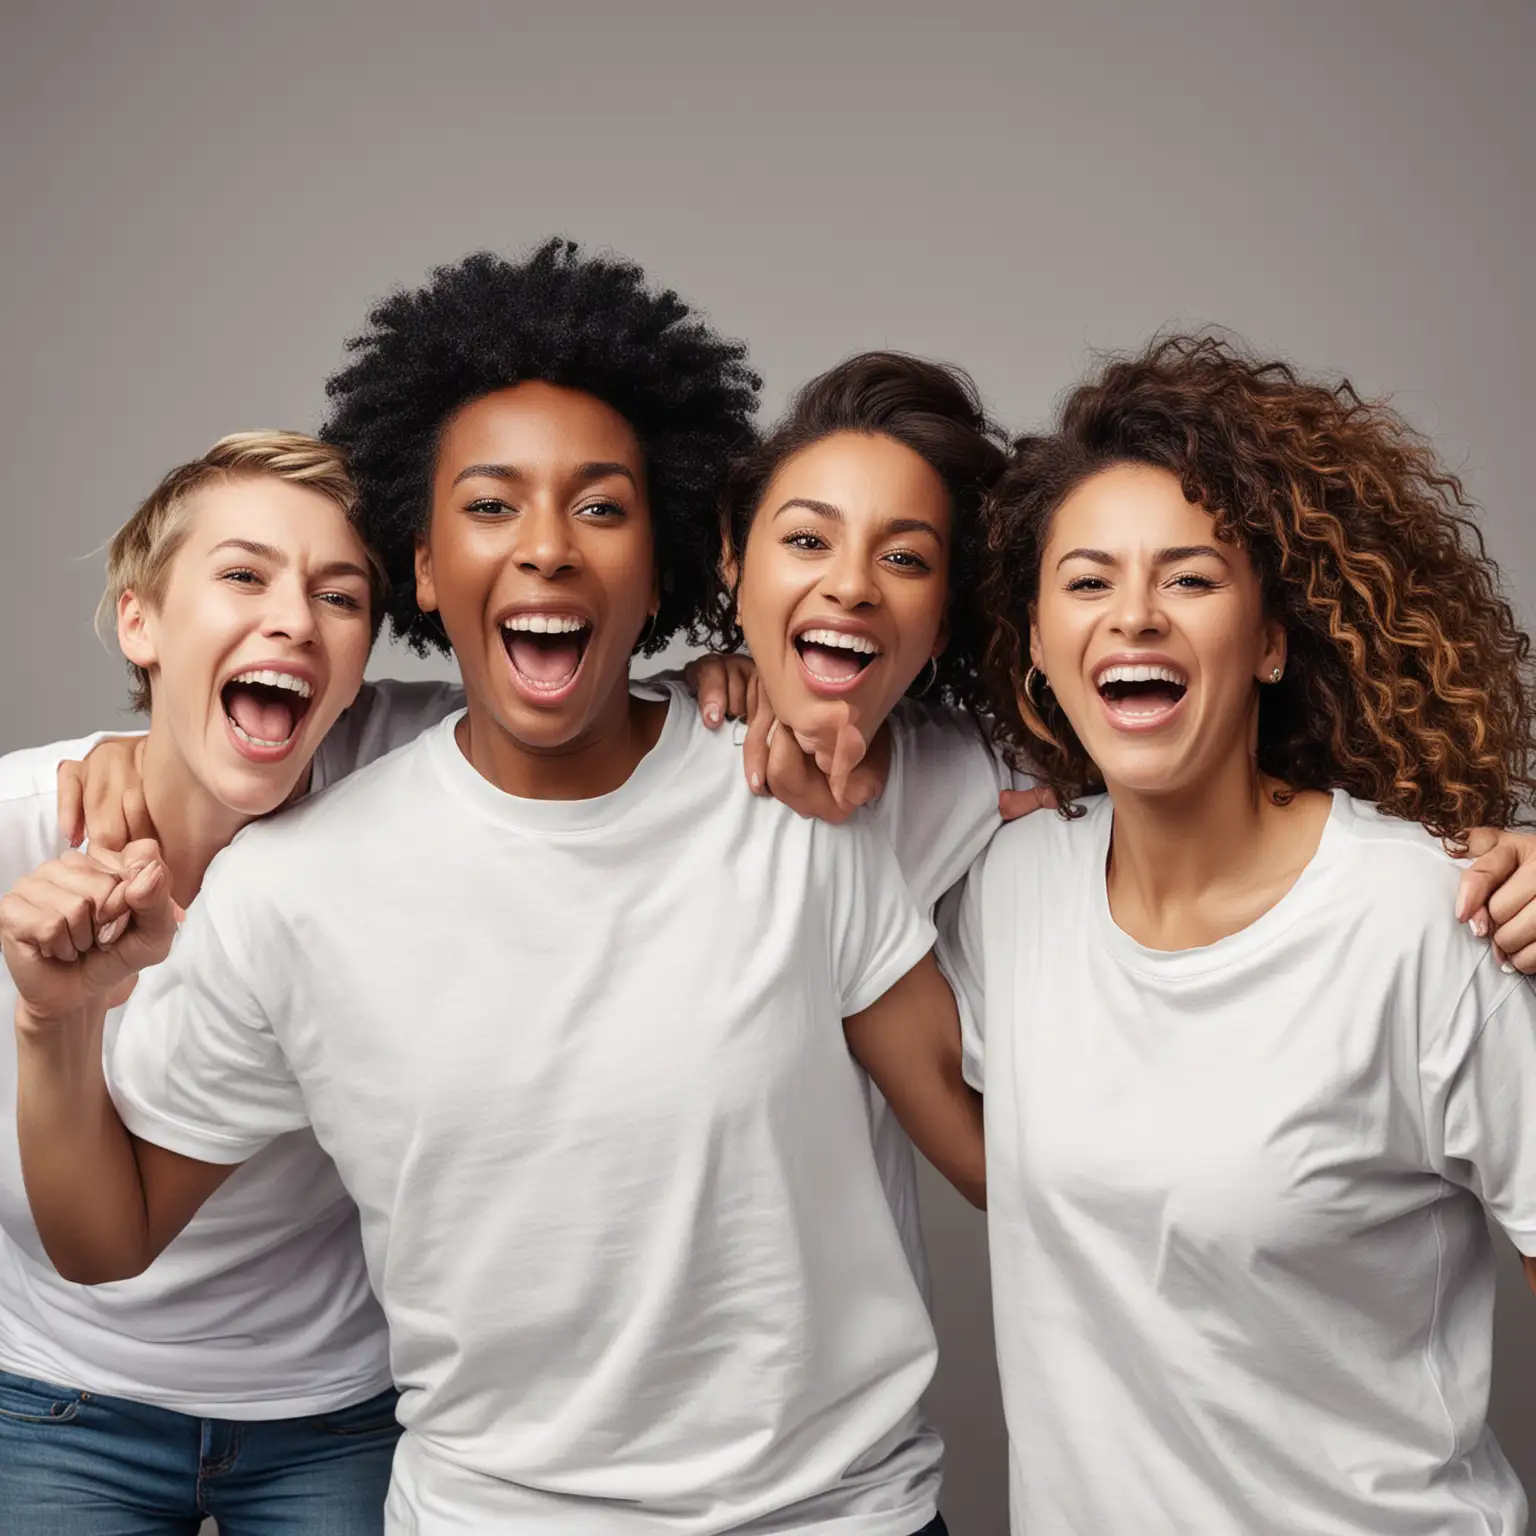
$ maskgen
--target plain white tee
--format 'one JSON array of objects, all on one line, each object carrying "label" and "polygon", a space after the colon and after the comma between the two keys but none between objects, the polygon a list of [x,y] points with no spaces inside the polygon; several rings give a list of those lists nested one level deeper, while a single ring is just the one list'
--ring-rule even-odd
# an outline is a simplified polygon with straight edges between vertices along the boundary
[{"label": "plain white tee", "polygon": [[1485,1209],[1525,1253],[1536,1253],[1536,998],[1525,979],[1502,975],[1487,945],[1452,920],[1459,868],[1426,833],[1338,793],[1317,853],[1289,894],[1250,927],[1211,946],[1173,953],[1144,949],[1113,924],[1104,887],[1112,807],[1100,796],[1075,823],[1040,814],[1002,831],[968,879],[944,956],[966,1014],[968,1077],[985,1091],[991,1254],[998,1343],[1010,1442],[1014,1532],[1265,1532],[1433,1535],[1524,1532],[1526,1499],[1486,1426],[1495,1269]]},{"label": "plain white tee", "polygon": [[[310,1131],[300,1129],[276,1138],[222,1187],[143,1276],[111,1285],[83,1286],[61,1280],[42,1248],[24,1193],[16,1135],[15,987],[0,965],[0,1369],[46,1382],[123,1398],[198,1416],[252,1420],[318,1414],[364,1400],[390,1385],[384,1319],[368,1287],[355,1208]],[[99,736],[0,757],[0,891],[65,850],[56,815],[56,773],[59,762],[83,756]],[[123,1014],[115,1009],[105,1025],[109,1045]]]},{"label": "plain white tee", "polygon": [[370,1275],[387,1313],[405,1437],[397,1458],[390,1516],[393,1531],[707,1532],[816,1530],[906,1536],[933,1516],[940,1449],[916,1411],[935,1358],[934,1336],[876,1175],[863,1094],[840,1023],[878,998],[924,955],[932,938],[879,831],[866,816],[831,828],[748,793],[730,736],[705,731],[691,697],[674,694],[660,740],[620,790],[585,802],[524,801],[502,794],[470,768],[454,741],[454,719],[286,816],[247,829],[216,861],[168,962],[139,986],[112,1055],[113,1095],[135,1133],[207,1161],[239,1161],[310,1124],[360,1207]]}]

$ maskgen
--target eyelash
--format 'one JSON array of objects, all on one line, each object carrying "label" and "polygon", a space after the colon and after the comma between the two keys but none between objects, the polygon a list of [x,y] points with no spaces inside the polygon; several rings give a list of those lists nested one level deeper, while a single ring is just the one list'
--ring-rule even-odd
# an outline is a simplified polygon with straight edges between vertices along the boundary
[{"label": "eyelash", "polygon": [[[787,546],[807,551],[828,548],[820,535],[810,530],[799,530],[786,535],[782,542]],[[911,564],[897,565],[900,570],[927,570],[931,568],[926,560],[912,550],[895,550],[887,553],[882,559],[891,560],[898,556]]]},{"label": "eyelash", "polygon": [[[1108,585],[1102,578],[1096,577],[1085,576],[1072,579],[1067,584],[1065,590],[1070,592],[1108,590]],[[1186,571],[1170,579],[1172,583],[1192,583],[1195,590],[1214,590],[1219,584],[1213,579]]]},{"label": "eyelash", "polygon": [[[346,592],[328,591],[315,594],[328,605],[352,611],[362,611],[363,604]],[[238,568],[221,573],[221,580],[244,586],[261,583],[261,578],[258,573],[248,568]],[[245,580],[239,578],[250,578]]]},{"label": "eyelash", "polygon": [[[497,517],[514,514],[518,509],[498,498],[487,497],[478,499],[467,504],[467,510],[478,515]],[[606,512],[618,518],[624,517],[627,513],[622,505],[612,499],[601,499],[578,506],[575,510],[578,514],[596,512]]]}]

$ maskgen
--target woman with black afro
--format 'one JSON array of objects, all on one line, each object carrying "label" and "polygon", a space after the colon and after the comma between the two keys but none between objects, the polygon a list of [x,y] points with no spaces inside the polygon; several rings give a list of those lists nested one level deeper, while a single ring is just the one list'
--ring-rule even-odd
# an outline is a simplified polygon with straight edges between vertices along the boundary
[{"label": "woman with black afro", "polygon": [[[328,436],[352,457],[366,530],[394,579],[393,626],[419,647],[452,647],[467,705],[417,740],[273,822],[251,828],[215,863],[167,961],[142,976],[109,1066],[115,1113],[92,1088],[89,1050],[65,1078],[24,1059],[30,1143],[51,1157],[37,1224],[59,1269],[98,1279],[142,1270],[229,1172],[274,1138],[311,1125],[359,1207],[370,1276],[388,1317],[404,1430],[386,1514],[390,1531],[721,1532],[938,1533],[939,1445],[917,1408],[935,1361],[933,1332],[879,1181],[852,1041],[942,1055],[896,1112],[926,1154],[974,1199],[982,1186],[979,1104],[961,1080],[954,1002],[929,953],[932,936],[877,825],[863,817],[835,827],[748,792],[730,739],[705,729],[685,692],[630,682],[631,657],[699,624],[712,583],[726,455],[748,439],[757,384],[742,355],[629,264],[552,243],[518,264],[477,255],[379,306],[335,381]],[[175,922],[153,861],[124,885],[145,956],[165,954]],[[59,1036],[88,1037],[85,1008],[52,1024]]]}]

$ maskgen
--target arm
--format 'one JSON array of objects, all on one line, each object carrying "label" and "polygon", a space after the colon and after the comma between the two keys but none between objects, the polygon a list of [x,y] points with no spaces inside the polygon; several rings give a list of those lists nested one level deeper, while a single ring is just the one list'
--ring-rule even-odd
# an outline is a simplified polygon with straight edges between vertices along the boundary
[{"label": "arm", "polygon": [[973,1204],[984,1209],[986,1202],[981,1096],[968,1086],[963,1077],[960,1026],[954,996],[930,953],[872,1005],[844,1021],[850,1050],[881,1091],[905,1131],[927,1158]]},{"label": "arm", "polygon": [[88,1284],[127,1278],[143,1271],[233,1169],[204,1163],[137,1140],[127,1132],[109,1096],[102,1070],[102,1032],[109,1002],[141,969],[165,959],[176,925],[168,872],[152,845],[137,844],[113,867],[75,852],[19,882],[0,904],[0,945],[19,994],[15,1020],[18,1064],[17,1125],[23,1176],[40,1237],[63,1278]]}]

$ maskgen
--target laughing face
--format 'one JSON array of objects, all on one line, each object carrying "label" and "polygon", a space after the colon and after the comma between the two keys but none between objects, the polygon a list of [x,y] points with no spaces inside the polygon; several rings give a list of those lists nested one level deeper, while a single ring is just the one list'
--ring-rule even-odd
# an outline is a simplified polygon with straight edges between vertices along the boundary
[{"label": "laughing face", "polygon": [[1286,662],[1283,627],[1265,616],[1258,578],[1245,552],[1215,536],[1211,513],[1187,501],[1177,478],[1162,469],[1124,464],[1093,475],[1065,500],[1054,515],[1042,562],[1039,597],[1031,633],[1031,657],[1111,791],[1164,796],[1200,789],[1234,761],[1246,761],[1257,741],[1258,687]]},{"label": "laughing face", "polygon": [[643,453],[631,427],[615,410],[587,394],[535,381],[490,393],[460,408],[443,427],[437,454],[430,525],[417,553],[417,600],[423,610],[440,615],[467,686],[471,733],[494,732],[525,753],[569,753],[599,739],[627,716],[629,658],[658,597]]},{"label": "laughing face", "polygon": [[161,738],[215,801],[245,817],[261,816],[284,804],[299,783],[319,742],[359,689],[371,643],[369,558],[340,508],[318,492],[269,476],[252,476],[206,487],[195,496],[184,540],[171,562],[161,600],[151,604],[129,591],[119,604],[119,640],[124,654],[152,676],[151,738]]},{"label": "laughing face", "polygon": [[847,701],[866,737],[879,726],[928,661],[944,648],[951,526],[949,499],[940,476],[914,451],[888,437],[846,432],[827,437],[787,459],[769,483],[748,535],[739,584],[739,622],[777,716],[794,729],[810,728],[829,701]]}]

